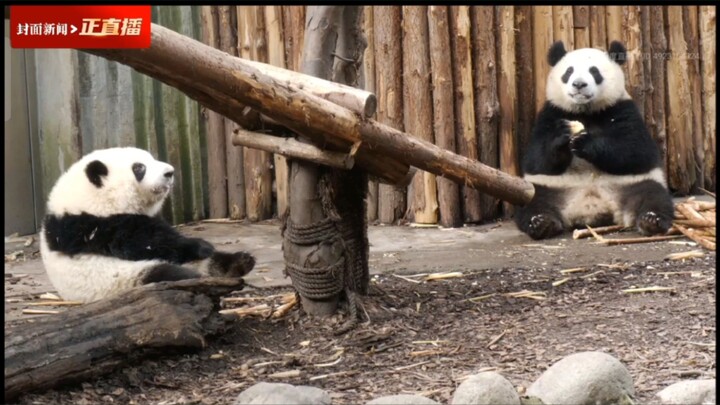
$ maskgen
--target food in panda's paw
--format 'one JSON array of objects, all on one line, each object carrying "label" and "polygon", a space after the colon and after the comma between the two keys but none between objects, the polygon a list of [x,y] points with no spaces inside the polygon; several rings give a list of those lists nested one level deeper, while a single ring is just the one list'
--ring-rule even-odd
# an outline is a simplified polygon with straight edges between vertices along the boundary
[{"label": "food in panda's paw", "polygon": [[566,120],[566,122],[569,128],[571,133],[571,137],[574,137],[580,134],[584,129],[584,125],[579,121],[574,121]]}]

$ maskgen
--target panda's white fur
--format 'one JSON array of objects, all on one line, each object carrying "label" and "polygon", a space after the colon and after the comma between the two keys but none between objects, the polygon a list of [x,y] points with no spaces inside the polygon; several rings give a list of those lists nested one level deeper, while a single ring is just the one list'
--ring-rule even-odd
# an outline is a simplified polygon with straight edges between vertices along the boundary
[{"label": "panda's white fur", "polygon": [[[593,111],[602,110],[616,103],[620,100],[629,100],[630,96],[625,87],[625,78],[621,66],[608,57],[608,53],[600,49],[584,48],[569,52],[550,70],[546,84],[546,99],[558,107],[568,112]],[[593,65],[601,72],[604,79],[601,84],[597,85],[589,70]],[[573,87],[572,83],[578,79],[583,80],[588,86],[580,90]],[[573,72],[565,84],[561,78],[569,67],[573,67]]]},{"label": "panda's white fur", "polygon": [[[94,301],[147,282],[196,277],[210,274],[214,259],[224,258],[223,267],[232,267],[232,260],[243,266],[241,276],[252,268],[255,259],[243,252],[234,254],[214,252],[209,257],[193,257],[198,250],[206,249],[204,256],[210,255],[211,244],[198,239],[185,238],[156,216],[173,185],[173,166],[155,159],[149,152],[140,149],[128,147],[99,150],[89,153],[69,168],[57,181],[48,197],[46,218],[40,233],[40,249],[43,263],[51,282],[64,299],[85,302]],[[94,164],[101,175],[93,183],[89,167]],[[109,241],[104,245],[95,245],[100,239]],[[188,263],[192,268],[179,267]],[[148,233],[156,234],[144,234],[146,224]],[[219,272],[229,270],[222,267]]]},{"label": "panda's white fur", "polygon": [[[661,167],[658,147],[650,137],[642,118],[625,87],[625,78],[621,65],[625,60],[625,48],[618,42],[613,42],[609,51],[587,48],[566,52],[561,42],[557,42],[549,49],[548,60],[552,67],[547,78],[545,105],[538,115],[523,163],[524,178],[536,186],[536,195],[529,205],[518,210],[516,220],[520,229],[537,239],[553,236],[566,229],[588,225],[599,225],[609,221],[629,227],[637,225],[641,232],[648,234],[665,232],[672,218],[672,206],[664,173]],[[634,191],[648,196],[633,196]],[[582,128],[578,134],[574,128]]]}]

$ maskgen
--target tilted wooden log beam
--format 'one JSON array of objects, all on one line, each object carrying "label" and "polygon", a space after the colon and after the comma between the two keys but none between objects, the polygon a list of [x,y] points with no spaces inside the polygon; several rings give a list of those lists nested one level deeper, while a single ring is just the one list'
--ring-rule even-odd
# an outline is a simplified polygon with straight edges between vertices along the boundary
[{"label": "tilted wooden log beam", "polygon": [[[334,103],[308,93],[266,74],[254,66],[270,66],[257,62],[250,64],[243,60],[184,36],[159,25],[152,24],[152,46],[147,49],[88,49],[83,51],[128,65],[140,72],[178,89],[212,110],[224,115],[246,128],[254,123],[254,117],[248,111],[250,107],[274,119],[280,124],[309,137],[317,146],[347,153],[355,141],[347,137],[326,137],[325,133],[350,133],[342,125],[345,121],[313,122],[323,127],[316,131],[306,121],[314,121],[304,113],[306,109],[313,111],[324,106],[330,106],[332,115],[336,113],[354,117],[355,113]],[[359,150],[355,156],[355,163],[385,183],[406,186],[411,179],[409,165],[388,157],[369,154],[366,150]],[[282,110],[282,120],[276,112]],[[360,90],[345,86],[356,91]]]},{"label": "tilted wooden log beam", "polygon": [[[322,141],[335,147],[346,147],[345,151],[349,150],[349,145],[361,142],[356,158],[357,165],[376,175],[388,179],[390,168],[378,169],[381,164],[388,166],[390,162],[401,162],[456,181],[515,204],[524,205],[532,199],[534,188],[530,183],[475,161],[448,151],[430,143],[358,115],[351,110],[278,81],[253,65],[243,64],[242,60],[158,25],[152,24],[152,46],[147,49],[92,49],[87,52],[126,64],[143,73],[176,87],[213,110],[224,114],[227,108],[208,98],[214,93],[224,94],[224,98],[233,98],[276,120],[283,125],[309,137],[319,146],[324,147]],[[404,178],[409,170],[399,170]],[[377,165],[371,169],[369,162]],[[196,98],[197,93],[205,99]]]}]

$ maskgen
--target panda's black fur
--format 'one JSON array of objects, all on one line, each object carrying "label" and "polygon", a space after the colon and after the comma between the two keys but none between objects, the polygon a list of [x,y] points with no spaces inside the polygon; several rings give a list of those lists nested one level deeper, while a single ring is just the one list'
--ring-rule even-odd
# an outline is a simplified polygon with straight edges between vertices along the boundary
[{"label": "panda's black fur", "polygon": [[246,252],[221,252],[204,239],[187,237],[157,216],[174,182],[173,166],[155,159],[148,152],[135,148],[111,148],[91,152],[75,163],[58,179],[48,198],[47,212],[40,235],[40,250],[48,276],[60,295],[65,299],[89,302],[109,296],[138,285],[161,281],[170,281],[207,276],[241,277],[251,271],[255,263],[254,257]]},{"label": "panda's black fur", "polygon": [[[548,100],[538,114],[522,164],[523,176],[534,184],[536,191],[533,199],[527,206],[518,208],[515,219],[520,229],[536,240],[554,236],[571,227],[608,225],[615,223],[637,227],[644,234],[665,233],[671,225],[673,214],[673,204],[661,172],[662,164],[658,147],[649,134],[640,112],[632,99],[628,96],[615,100],[604,100],[608,104],[600,108],[569,105]],[[557,42],[549,49],[548,62],[554,66],[567,55],[562,42]],[[619,65],[625,61],[625,49],[619,42],[613,42],[608,58]],[[588,219],[580,221],[568,218],[567,211],[583,213],[583,207],[566,207],[571,201],[578,204],[588,203]],[[601,86],[605,78],[600,70],[591,68],[589,74],[596,86]],[[585,129],[573,138],[568,121],[580,121]],[[574,70],[570,65],[559,79],[566,84]],[[588,84],[578,78],[572,85],[580,89]],[[597,215],[592,214],[592,209],[598,209]],[[599,186],[592,186],[597,179]]]},{"label": "panda's black fur", "polygon": [[[246,252],[229,253],[216,251],[211,243],[199,238],[189,238],[182,235],[161,218],[135,214],[119,214],[103,217],[83,213],[79,215],[65,215],[61,216],[47,215],[44,222],[44,229],[49,249],[70,256],[81,254],[93,254],[133,261],[150,260],[160,260],[167,262],[146,269],[142,275],[141,284],[160,280],[165,281],[201,277],[200,273],[195,269],[179,267],[179,265],[211,258],[210,275],[237,277],[243,276],[254,267],[254,257]],[[176,273],[168,272],[170,268]],[[167,273],[166,277],[158,276]]]}]

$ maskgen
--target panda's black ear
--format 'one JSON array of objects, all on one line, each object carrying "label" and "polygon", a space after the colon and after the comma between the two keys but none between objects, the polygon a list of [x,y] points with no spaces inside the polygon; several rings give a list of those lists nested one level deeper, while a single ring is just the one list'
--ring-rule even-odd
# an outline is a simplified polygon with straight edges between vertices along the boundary
[{"label": "panda's black ear", "polygon": [[550,66],[554,66],[557,63],[564,57],[567,52],[562,41],[557,41],[553,43],[548,52],[547,59]]},{"label": "panda's black ear", "polygon": [[108,168],[101,161],[95,160],[88,164],[85,168],[85,172],[90,182],[98,188],[101,188],[103,184],[102,181],[102,177],[108,175]]},{"label": "panda's black ear", "polygon": [[619,41],[612,41],[608,50],[609,58],[618,64],[622,65],[626,62],[627,58],[626,51],[627,53],[625,46]]}]

